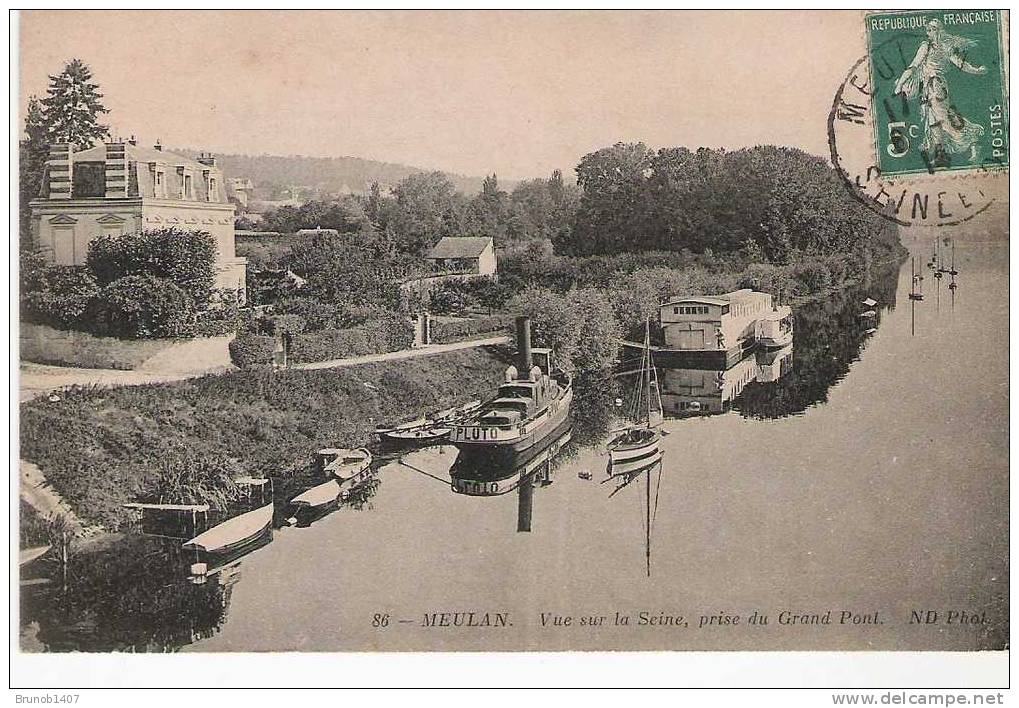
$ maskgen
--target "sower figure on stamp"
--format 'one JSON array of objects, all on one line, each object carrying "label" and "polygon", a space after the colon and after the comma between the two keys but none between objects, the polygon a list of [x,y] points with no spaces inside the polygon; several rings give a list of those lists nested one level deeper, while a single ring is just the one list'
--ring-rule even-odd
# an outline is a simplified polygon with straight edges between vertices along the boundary
[{"label": "sower figure on stamp", "polygon": [[911,99],[919,94],[925,133],[921,146],[935,166],[947,166],[950,162],[950,156],[969,152],[968,161],[977,162],[979,149],[976,143],[984,133],[984,127],[968,120],[960,114],[952,103],[945,75],[949,61],[964,73],[981,76],[987,71],[985,66],[974,66],[966,61],[965,51],[977,44],[972,40],[947,33],[939,20],[933,20],[927,24],[927,39],[922,42],[913,60],[897,81],[894,88],[896,94],[902,94]]}]

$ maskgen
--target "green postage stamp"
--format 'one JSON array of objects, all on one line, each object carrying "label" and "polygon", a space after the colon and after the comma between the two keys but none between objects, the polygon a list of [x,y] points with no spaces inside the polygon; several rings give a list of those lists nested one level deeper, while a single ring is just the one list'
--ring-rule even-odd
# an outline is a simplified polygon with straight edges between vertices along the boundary
[{"label": "green postage stamp", "polygon": [[1001,10],[944,10],[868,14],[866,19],[875,129],[876,162],[884,176],[955,171],[999,169],[1008,167],[1008,125],[1002,19]]}]

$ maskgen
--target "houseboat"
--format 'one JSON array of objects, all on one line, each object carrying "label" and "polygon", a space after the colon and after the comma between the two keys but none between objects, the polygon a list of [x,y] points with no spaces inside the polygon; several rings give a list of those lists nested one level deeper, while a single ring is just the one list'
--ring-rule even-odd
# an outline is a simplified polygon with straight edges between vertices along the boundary
[{"label": "houseboat", "polygon": [[[688,296],[671,298],[660,305],[659,322],[664,338],[664,346],[652,347],[660,363],[674,361],[719,364],[726,368],[741,360],[746,353],[758,344],[759,336],[764,335],[763,341],[770,346],[782,346],[792,340],[791,311],[788,307],[775,307],[771,294],[742,289],[716,296]],[[627,347],[644,349],[644,345],[635,342],[623,342]]]},{"label": "houseboat", "polygon": [[494,398],[482,405],[476,414],[450,426],[450,440],[458,449],[472,453],[518,455],[539,445],[568,418],[573,397],[572,381],[569,374],[556,368],[551,349],[531,348],[529,320],[520,317],[517,324],[519,368],[511,365],[505,372],[505,383],[500,385]]}]

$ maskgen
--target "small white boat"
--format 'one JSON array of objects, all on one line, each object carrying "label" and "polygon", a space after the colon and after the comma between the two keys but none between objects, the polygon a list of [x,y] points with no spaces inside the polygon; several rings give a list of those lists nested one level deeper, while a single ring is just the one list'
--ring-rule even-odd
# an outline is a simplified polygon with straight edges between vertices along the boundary
[{"label": "small white boat", "polygon": [[298,508],[302,507],[311,509],[321,507],[338,500],[341,489],[338,481],[334,478],[308,489],[296,496],[291,501],[291,505]]},{"label": "small white boat", "polygon": [[441,439],[449,435],[451,429],[449,426],[437,425],[426,425],[406,430],[393,430],[379,434],[383,440],[394,442],[426,442]]},{"label": "small white boat", "polygon": [[44,545],[31,548],[21,549],[19,553],[19,566],[23,566],[42,556],[50,549],[51,545]]},{"label": "small white boat", "polygon": [[427,442],[441,439],[449,435],[452,425],[464,419],[479,410],[482,404],[481,400],[474,400],[460,406],[444,409],[397,426],[391,427],[376,427],[376,433],[382,441],[401,443],[416,442]]},{"label": "small white boat", "polygon": [[862,301],[862,305],[863,304],[868,307],[871,308],[877,304],[877,301],[872,298],[868,298]]},{"label": "small white boat", "polygon": [[756,338],[759,344],[768,349],[781,348],[793,342],[793,316],[792,309],[788,306],[783,305],[777,307],[761,316],[756,323]]},{"label": "small white boat", "polygon": [[184,549],[212,552],[221,552],[231,550],[241,546],[255,538],[265,531],[272,523],[274,506],[272,501],[256,509],[233,517],[217,525],[181,545]]},{"label": "small white boat", "polygon": [[381,437],[385,437],[392,433],[400,431],[407,431],[416,429],[428,425],[429,421],[426,417],[421,416],[410,421],[394,426],[377,426],[375,432]]},{"label": "small white boat", "polygon": [[661,456],[659,430],[652,428],[630,428],[613,439],[608,446],[610,458],[610,477],[639,471],[657,462]]},{"label": "small white boat", "polygon": [[863,312],[858,315],[862,318],[872,318],[876,316],[877,312],[873,310],[870,310]]},{"label": "small white boat", "polygon": [[322,471],[326,474],[341,480],[351,479],[358,476],[369,468],[373,458],[371,453],[366,448],[349,449],[333,448],[318,451]]}]

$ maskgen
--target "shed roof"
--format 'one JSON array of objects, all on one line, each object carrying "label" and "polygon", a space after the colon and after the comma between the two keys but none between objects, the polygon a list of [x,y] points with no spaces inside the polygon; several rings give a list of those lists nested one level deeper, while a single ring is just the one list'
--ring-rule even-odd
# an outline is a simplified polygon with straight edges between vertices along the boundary
[{"label": "shed roof", "polygon": [[478,258],[494,241],[489,237],[444,237],[431,249],[426,258],[434,259],[457,258]]}]

